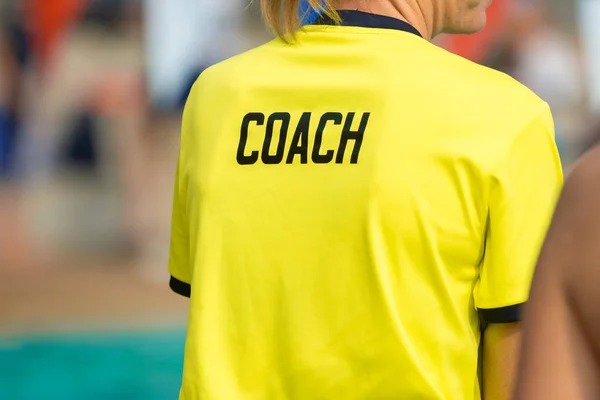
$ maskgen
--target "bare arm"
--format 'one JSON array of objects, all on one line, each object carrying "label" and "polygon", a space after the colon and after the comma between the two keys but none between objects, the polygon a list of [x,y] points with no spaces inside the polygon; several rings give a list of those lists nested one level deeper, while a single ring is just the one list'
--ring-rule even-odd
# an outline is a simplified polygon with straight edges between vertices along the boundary
[{"label": "bare arm", "polygon": [[515,400],[583,400],[600,399],[600,372],[598,360],[600,337],[600,147],[587,154],[575,168],[567,181],[540,257],[529,304],[525,313],[523,350]]},{"label": "bare arm", "polygon": [[483,392],[485,400],[508,400],[513,390],[519,353],[521,333],[521,323],[511,323],[509,324],[492,324],[488,326],[484,333],[483,348]]}]

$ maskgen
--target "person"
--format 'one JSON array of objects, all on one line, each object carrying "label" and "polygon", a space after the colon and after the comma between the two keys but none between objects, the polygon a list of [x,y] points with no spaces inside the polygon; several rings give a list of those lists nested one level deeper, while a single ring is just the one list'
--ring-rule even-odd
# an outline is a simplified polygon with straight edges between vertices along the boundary
[{"label": "person", "polygon": [[33,257],[30,251],[30,239],[24,216],[23,198],[24,198],[22,164],[20,155],[24,133],[24,89],[26,81],[26,70],[30,63],[29,35],[21,14],[19,2],[0,5],[0,222],[0,270],[5,273],[19,273],[31,266]]},{"label": "person", "polygon": [[597,284],[600,278],[600,270],[598,262],[600,258],[600,184],[600,146],[596,146],[582,157],[571,170],[540,256],[531,294],[531,301],[526,310],[524,327],[523,350],[515,399],[538,400],[568,399],[579,400],[600,398],[600,331],[599,316],[595,305],[599,300]]},{"label": "person", "polygon": [[[299,0],[262,0],[263,17],[279,37],[266,44],[206,69],[195,84],[185,106],[174,196],[169,272],[171,289],[191,298],[180,399],[480,399],[482,390],[486,400],[510,398],[520,339],[519,308],[527,299],[534,266],[563,179],[548,105],[510,77],[470,62],[428,42],[440,32],[473,33],[485,27],[487,0],[309,1],[310,7],[322,13],[313,24],[300,27]],[[483,327],[482,382],[478,377],[478,351]]]},{"label": "person", "polygon": [[19,139],[22,105],[22,89],[24,78],[24,70],[28,63],[28,38],[25,28],[19,19],[16,11],[9,7],[0,21],[0,124],[0,180],[13,180],[16,175],[17,163],[16,156]]}]

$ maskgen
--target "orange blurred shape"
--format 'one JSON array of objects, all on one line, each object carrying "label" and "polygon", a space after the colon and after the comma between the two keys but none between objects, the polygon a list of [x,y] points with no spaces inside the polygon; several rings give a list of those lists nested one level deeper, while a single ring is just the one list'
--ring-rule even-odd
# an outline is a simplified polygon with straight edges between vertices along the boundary
[{"label": "orange blurred shape", "polygon": [[90,0],[25,0],[27,18],[32,34],[32,45],[37,59],[42,67],[48,62],[51,57],[54,50],[67,29],[81,16],[88,4]]},{"label": "orange blurred shape", "polygon": [[461,56],[476,62],[482,62],[489,52],[498,36],[506,30],[508,24],[511,4],[515,0],[495,0],[490,6],[487,13],[487,25],[483,30],[473,35],[448,35],[444,47],[450,51]]}]

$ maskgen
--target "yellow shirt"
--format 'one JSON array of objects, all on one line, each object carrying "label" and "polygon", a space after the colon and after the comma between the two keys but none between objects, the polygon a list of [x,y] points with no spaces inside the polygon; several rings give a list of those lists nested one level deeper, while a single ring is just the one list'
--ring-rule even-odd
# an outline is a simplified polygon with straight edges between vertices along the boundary
[{"label": "yellow shirt", "polygon": [[294,46],[276,40],[210,68],[196,81],[185,110],[174,202],[170,268],[172,289],[191,296],[181,400],[291,399],[480,399],[477,374],[480,315],[489,322],[516,322],[518,306],[527,300],[532,271],[563,177],[554,141],[552,116],[546,104],[510,77],[466,61],[427,42],[409,25],[390,18],[348,11],[342,12],[343,26],[333,26],[325,19],[300,31]]}]

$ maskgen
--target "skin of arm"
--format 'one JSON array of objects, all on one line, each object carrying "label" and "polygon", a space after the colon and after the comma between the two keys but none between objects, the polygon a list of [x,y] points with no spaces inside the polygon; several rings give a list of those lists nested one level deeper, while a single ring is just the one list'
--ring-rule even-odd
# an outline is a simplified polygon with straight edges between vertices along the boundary
[{"label": "skin of arm", "polygon": [[522,352],[514,400],[583,400],[600,398],[600,197],[600,146],[585,155],[572,170],[568,178],[540,256],[532,288],[531,297],[525,312]]},{"label": "skin of arm", "polygon": [[488,400],[508,400],[513,390],[519,356],[519,352],[521,337],[521,323],[510,323],[506,324],[491,324],[484,330],[483,349],[483,399]]}]

